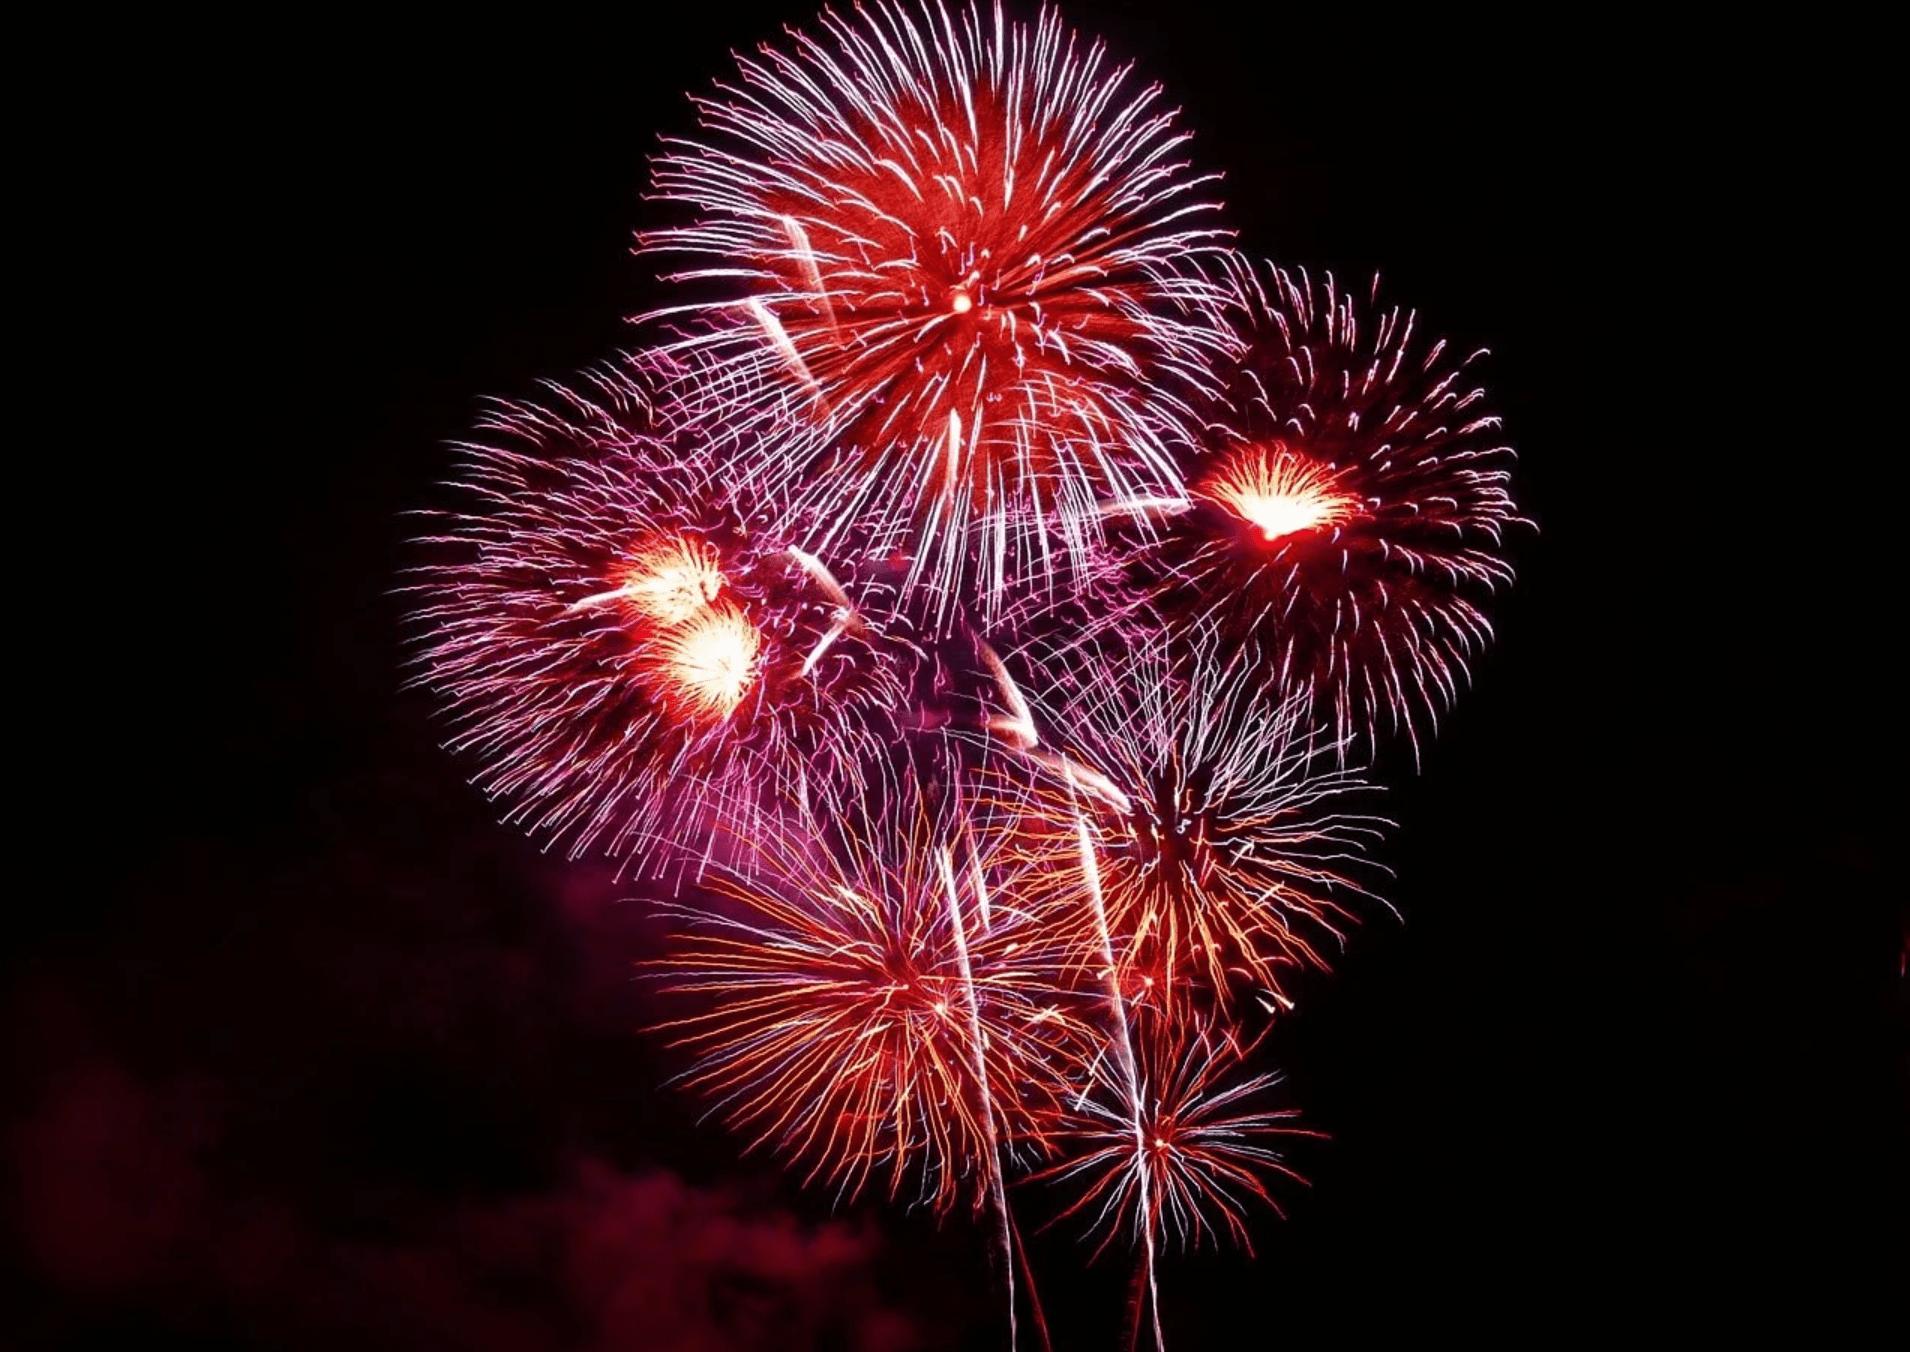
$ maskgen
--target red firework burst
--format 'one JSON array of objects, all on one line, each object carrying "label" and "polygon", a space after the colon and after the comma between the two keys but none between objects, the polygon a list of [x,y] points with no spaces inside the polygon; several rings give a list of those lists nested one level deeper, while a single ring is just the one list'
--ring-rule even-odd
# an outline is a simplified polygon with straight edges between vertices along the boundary
[{"label": "red firework burst", "polygon": [[685,1081],[717,1101],[731,1125],[849,1197],[883,1174],[891,1198],[913,1182],[917,1200],[945,1212],[967,1196],[977,1210],[999,1189],[1003,1156],[1046,1153],[1045,1135],[1070,1075],[1092,1049],[1091,1033],[1071,1012],[1052,946],[1011,895],[1000,893],[996,863],[957,809],[937,800],[937,789],[910,774],[873,808],[791,804],[780,814],[724,822],[741,847],[733,862],[707,874],[708,903],[668,908],[684,925],[659,973],[670,989],[706,1001],[707,1009],[663,1026],[700,1057]]},{"label": "red firework burst", "polygon": [[[1238,347],[1225,314],[1232,293],[1210,278],[1230,255],[1201,178],[1184,164],[1175,115],[1046,10],[1032,29],[971,5],[950,10],[876,0],[846,16],[824,11],[820,36],[800,32],[739,62],[740,83],[695,102],[706,140],[676,143],[654,166],[657,195],[688,207],[693,223],[640,235],[641,249],[709,261],[677,276],[715,285],[719,299],[657,312],[702,320],[678,346],[711,359],[701,384],[758,476],[802,483],[797,497],[836,523],[870,514],[913,533],[909,581],[929,586],[940,614],[962,599],[991,607],[1006,583],[1079,558],[1097,536],[1104,499],[1181,492],[1174,450],[1187,444],[1193,392],[1212,389],[1212,362]],[[788,417],[800,431],[764,439],[763,422]]]},{"label": "red firework burst", "polygon": [[1085,645],[1033,662],[1024,714],[993,718],[991,735],[1016,749],[1002,771],[1004,817],[1012,814],[1019,891],[1043,914],[1073,917],[1073,950],[1087,965],[1101,965],[1102,936],[1089,930],[1083,897],[1091,886],[1101,895],[1121,993],[1129,1001],[1173,1009],[1192,983],[1225,1006],[1243,983],[1280,1005],[1290,1005],[1281,976],[1296,966],[1325,968],[1324,944],[1340,945],[1352,900],[1376,900],[1357,880],[1365,852],[1389,822],[1343,810],[1341,801],[1371,788],[1339,762],[1337,743],[1319,732],[1306,695],[1284,697],[1261,686],[1262,664],[1245,655],[1223,662],[1202,642],[1177,666],[1159,644],[1116,655]]},{"label": "red firework burst", "polygon": [[463,446],[462,509],[438,514],[416,582],[417,680],[442,696],[454,749],[477,757],[479,786],[509,804],[509,818],[578,854],[601,843],[614,855],[651,843],[657,832],[687,833],[717,796],[736,797],[749,785],[792,779],[853,782],[890,736],[904,686],[905,645],[887,638],[819,558],[784,546],[762,528],[770,507],[719,482],[704,463],[703,433],[654,414],[644,392],[649,375],[635,367],[599,374],[588,394],[560,388],[548,404],[502,404],[480,424],[489,441]]},{"label": "red firework burst", "polygon": [[1252,302],[1255,326],[1251,348],[1230,383],[1230,407],[1215,445],[1196,467],[1187,500],[1130,504],[1129,514],[1167,519],[1162,538],[1133,551],[1132,576],[1155,589],[1163,611],[1195,617],[1237,640],[1258,642],[1285,683],[1310,690],[1343,737],[1359,732],[1372,747],[1382,722],[1419,745],[1419,720],[1435,721],[1469,679],[1468,663],[1492,637],[1483,604],[1514,576],[1501,551],[1506,530],[1521,522],[1507,488],[1512,454],[1469,371],[1480,352],[1454,359],[1443,340],[1419,343],[1414,313],[1379,308],[1376,279],[1366,312],[1334,283],[1273,268]]},{"label": "red firework burst", "polygon": [[1264,1101],[1279,1075],[1245,1073],[1253,1047],[1219,1024],[1142,1016],[1134,1025],[1136,1087],[1104,1061],[1086,1092],[1072,1098],[1058,1133],[1068,1158],[1033,1177],[1078,1186],[1082,1193],[1061,1215],[1087,1217],[1090,1233],[1102,1235],[1097,1256],[1124,1231],[1136,1245],[1198,1247],[1225,1234],[1251,1254],[1248,1212],[1256,1202],[1283,1214],[1267,1183],[1274,1174],[1303,1184],[1305,1180],[1285,1164],[1275,1145],[1280,1137],[1321,1135],[1293,1124],[1297,1110],[1267,1107]]}]

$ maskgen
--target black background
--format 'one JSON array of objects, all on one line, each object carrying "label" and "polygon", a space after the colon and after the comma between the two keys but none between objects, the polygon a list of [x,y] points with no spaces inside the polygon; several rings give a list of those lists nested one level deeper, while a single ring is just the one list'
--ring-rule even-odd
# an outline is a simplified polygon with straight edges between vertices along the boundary
[{"label": "black background", "polygon": [[[653,926],[607,873],[562,867],[499,825],[436,742],[428,700],[399,690],[403,512],[427,503],[482,395],[524,395],[635,340],[625,320],[658,295],[627,249],[655,136],[690,129],[684,97],[802,8],[726,4],[592,23],[464,18],[433,33],[330,21],[271,33],[131,35],[105,136],[63,166],[76,289],[49,343],[75,388],[33,459],[62,483],[41,501],[58,545],[23,549],[22,567],[59,617],[41,632],[60,712],[22,711],[54,748],[39,784],[77,839],[45,873],[24,839],[7,979],[10,1320],[26,1345],[170,1333],[227,1346],[597,1346],[617,1341],[545,1261],[450,1262],[464,1220],[562,1191],[582,1158],[618,1177],[664,1176],[812,1226],[831,1215],[661,1083],[678,1066],[639,1030],[651,1011],[629,968],[654,945]],[[1900,1279],[1905,1109],[1900,846],[1886,836],[1899,682],[1881,663],[1893,627],[1887,540],[1862,522],[1889,448],[1835,419],[1867,396],[1821,298],[1867,285],[1857,236],[1803,233],[1855,208],[1805,118],[1811,41],[1740,51],[1704,35],[1617,23],[1377,31],[1377,16],[1326,32],[1214,5],[1077,4],[1069,14],[1170,87],[1251,251],[1361,279],[1372,273],[1456,342],[1494,350],[1485,372],[1522,457],[1518,493],[1541,530],[1517,543],[1521,582],[1498,611],[1501,639],[1422,767],[1389,796],[1400,923],[1374,916],[1271,1043],[1306,1119],[1333,1137],[1294,1152],[1310,1183],[1256,1229],[1257,1262],[1212,1254],[1165,1267],[1168,1341],[1181,1348],[1418,1333],[1549,1340],[1567,1330],[1853,1329]],[[821,1278],[780,1344],[833,1340],[880,1304],[930,1345],[1000,1346],[981,1236],[862,1201],[845,1222],[869,1240],[866,1282]],[[1112,1346],[1126,1269],[1054,1231],[1035,1250],[1058,1347]],[[236,1278],[227,1259],[269,1232],[294,1256]],[[666,1262],[672,1236],[633,1240],[632,1262]],[[759,1345],[704,1329],[655,1346]],[[411,1284],[363,1255],[403,1254]],[[783,1299],[710,1285],[709,1301]]]}]

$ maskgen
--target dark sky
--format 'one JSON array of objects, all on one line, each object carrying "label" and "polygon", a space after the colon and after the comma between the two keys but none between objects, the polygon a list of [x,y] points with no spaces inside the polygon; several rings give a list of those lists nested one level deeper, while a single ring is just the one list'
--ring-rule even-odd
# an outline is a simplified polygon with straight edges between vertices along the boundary
[{"label": "dark sky", "polygon": [[[21,837],[4,986],[7,1181],[0,1343],[64,1348],[170,1335],[228,1348],[1001,1347],[983,1241],[973,1229],[802,1193],[662,1083],[679,1065],[639,1032],[651,1009],[630,968],[655,946],[654,924],[607,873],[547,859],[492,816],[436,742],[427,700],[401,691],[395,581],[409,509],[426,504],[481,396],[526,394],[634,340],[624,319],[655,295],[627,248],[656,134],[688,128],[682,93],[722,73],[726,53],[809,11],[727,3],[596,24],[462,19],[425,37],[342,23],[241,39],[232,33],[128,34],[107,133],[56,162],[76,299],[49,345],[67,370],[58,433],[30,456],[59,480],[45,518],[70,537],[20,556],[63,615],[41,637],[59,699],[23,710],[57,749],[41,790],[72,837]],[[1519,494],[1542,531],[1518,545],[1522,583],[1499,612],[1501,640],[1418,776],[1390,795],[1399,922],[1375,917],[1268,1044],[1308,1122],[1332,1134],[1293,1156],[1312,1183],[1257,1229],[1258,1262],[1210,1255],[1166,1267],[1169,1342],[1182,1348],[1413,1334],[1547,1341],[1560,1330],[1852,1329],[1900,1277],[1906,1134],[1901,836],[1884,837],[1897,704],[1881,538],[1860,524],[1882,442],[1836,423],[1855,395],[1819,295],[1860,284],[1866,265],[1803,234],[1850,190],[1810,148],[1793,75],[1818,57],[1798,34],[1755,61],[1673,30],[1437,27],[1380,36],[1376,14],[1325,32],[1190,2],[1069,7],[1171,88],[1253,251],[1387,284],[1455,340],[1494,349],[1486,373],[1523,458]],[[1035,1249],[1058,1347],[1111,1347],[1126,1270],[1053,1231]]]}]

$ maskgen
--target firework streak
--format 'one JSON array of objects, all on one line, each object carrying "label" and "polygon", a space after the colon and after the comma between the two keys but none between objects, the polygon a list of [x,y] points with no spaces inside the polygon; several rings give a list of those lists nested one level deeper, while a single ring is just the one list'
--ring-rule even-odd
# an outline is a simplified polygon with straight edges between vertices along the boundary
[{"label": "firework streak", "polygon": [[1161,1265],[1177,1251],[1252,1242],[1256,1207],[1278,1213],[1286,1137],[1306,1136],[1264,1065],[1269,1034],[1364,917],[1386,909],[1366,767],[1393,741],[1417,757],[1492,637],[1486,606],[1510,582],[1511,456],[1472,367],[1397,306],[1237,254],[1162,95],[1046,10],[1030,25],[975,5],[873,0],[739,57],[735,77],[694,100],[699,130],[655,159],[658,225],[639,234],[639,254],[666,262],[674,302],[642,316],[648,349],[482,417],[408,574],[414,682],[437,695],[449,745],[508,820],[573,856],[604,853],[654,894],[673,934],[646,969],[664,1006],[657,1029],[716,1118],[844,1205],[871,1195],[984,1226],[1005,1282],[1009,1342],[1048,1335],[1015,1211],[1031,1204],[1083,1229],[1096,1257],[1124,1240],[1135,1261],[1130,1343],[1166,1344]]}]

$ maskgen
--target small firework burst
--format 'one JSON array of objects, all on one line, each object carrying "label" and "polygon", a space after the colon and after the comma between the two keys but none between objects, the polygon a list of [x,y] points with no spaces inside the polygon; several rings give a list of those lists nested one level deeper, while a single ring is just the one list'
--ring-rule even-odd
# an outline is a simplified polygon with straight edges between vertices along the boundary
[{"label": "small firework burst", "polygon": [[1081,1189],[1061,1218],[1085,1217],[1091,1235],[1101,1235],[1099,1253],[1123,1233],[1139,1245],[1198,1247],[1226,1236],[1251,1254],[1248,1218],[1255,1203],[1281,1212],[1268,1183],[1275,1175],[1304,1184],[1276,1147],[1281,1137],[1320,1135],[1295,1124],[1296,1110],[1267,1105],[1279,1075],[1249,1073],[1246,1065],[1254,1049],[1221,1023],[1144,1014],[1134,1022],[1135,1077],[1132,1082],[1103,1061],[1083,1092],[1070,1099],[1058,1133],[1064,1145],[1065,1159],[1033,1177]]},{"label": "small firework burst", "polygon": [[1470,374],[1478,353],[1454,358],[1444,341],[1420,342],[1416,314],[1378,305],[1377,279],[1364,307],[1334,283],[1274,268],[1254,294],[1252,347],[1231,379],[1228,407],[1181,503],[1138,503],[1125,514],[1161,524],[1161,534],[1129,552],[1132,574],[1169,613],[1189,615],[1241,643],[1257,643],[1284,684],[1310,691],[1350,747],[1356,733],[1372,751],[1382,729],[1405,732],[1417,754],[1422,723],[1430,727],[1468,681],[1469,663],[1493,633],[1483,605],[1514,576],[1501,550],[1507,529],[1521,522],[1507,488],[1513,452],[1499,441],[1500,424]]},{"label": "small firework burst", "polygon": [[1275,445],[1224,462],[1196,491],[1202,496],[1259,532],[1264,543],[1275,544],[1285,538],[1342,527],[1360,511],[1360,499],[1342,487],[1340,477],[1332,468]]},{"label": "small firework burst", "polygon": [[559,388],[547,403],[500,405],[480,425],[487,440],[462,447],[461,508],[436,515],[415,580],[416,679],[440,694],[451,727],[450,746],[477,759],[476,781],[530,831],[580,854],[599,845],[618,856],[649,843],[660,830],[695,836],[715,794],[734,797],[745,783],[854,781],[888,739],[904,686],[906,644],[888,639],[817,557],[781,545],[761,526],[770,506],[723,484],[704,461],[700,429],[657,416],[646,396],[647,372],[630,365],[594,376],[587,393]]},{"label": "small firework burst", "polygon": [[[1116,654],[1103,645],[1069,647],[1061,660],[1032,656],[1023,714],[991,722],[991,739],[1012,751],[997,776],[1021,868],[1017,884],[1033,907],[1065,913],[1091,883],[1103,895],[1119,987],[1127,1001],[1171,1005],[1193,985],[1225,1007],[1243,985],[1279,1006],[1288,1003],[1281,976],[1297,967],[1325,968],[1324,944],[1340,945],[1352,902],[1375,900],[1357,876],[1374,868],[1363,856],[1388,823],[1345,810],[1342,802],[1371,788],[1340,762],[1338,743],[1318,729],[1306,694],[1285,697],[1263,688],[1264,664],[1243,653],[1223,662],[1211,642],[1198,642],[1178,662],[1159,642]],[[1076,950],[1092,963],[1101,938],[1079,929]]]},{"label": "small firework burst", "polygon": [[871,514],[912,534],[910,583],[927,585],[941,614],[960,601],[991,607],[1008,582],[1077,561],[1099,530],[1101,501],[1181,492],[1175,453],[1188,444],[1195,395],[1213,389],[1212,364],[1238,345],[1229,321],[1228,236],[1213,224],[1212,180],[1188,169],[1174,113],[1047,10],[1031,28],[971,3],[950,9],[874,0],[740,60],[738,82],[696,102],[703,139],[673,143],[655,164],[656,194],[689,210],[691,223],[640,235],[642,252],[687,257],[697,264],[676,277],[714,289],[715,298],[657,312],[691,324],[676,350],[707,360],[698,382],[756,476],[796,484],[799,501],[843,522]]},{"label": "small firework burst", "polygon": [[1092,1036],[1071,1009],[1051,942],[998,886],[997,865],[941,783],[902,776],[877,807],[829,805],[814,797],[774,813],[725,814],[724,828],[738,837],[732,861],[704,876],[705,901],[668,908],[681,925],[671,953],[657,965],[668,988],[706,1007],[662,1027],[699,1058],[684,1080],[716,1102],[731,1126],[802,1167],[805,1179],[853,1197],[872,1183],[945,1212],[966,1201],[979,1210],[999,1183],[1004,1156],[1039,1157],[1066,1083],[1092,1047]]}]

